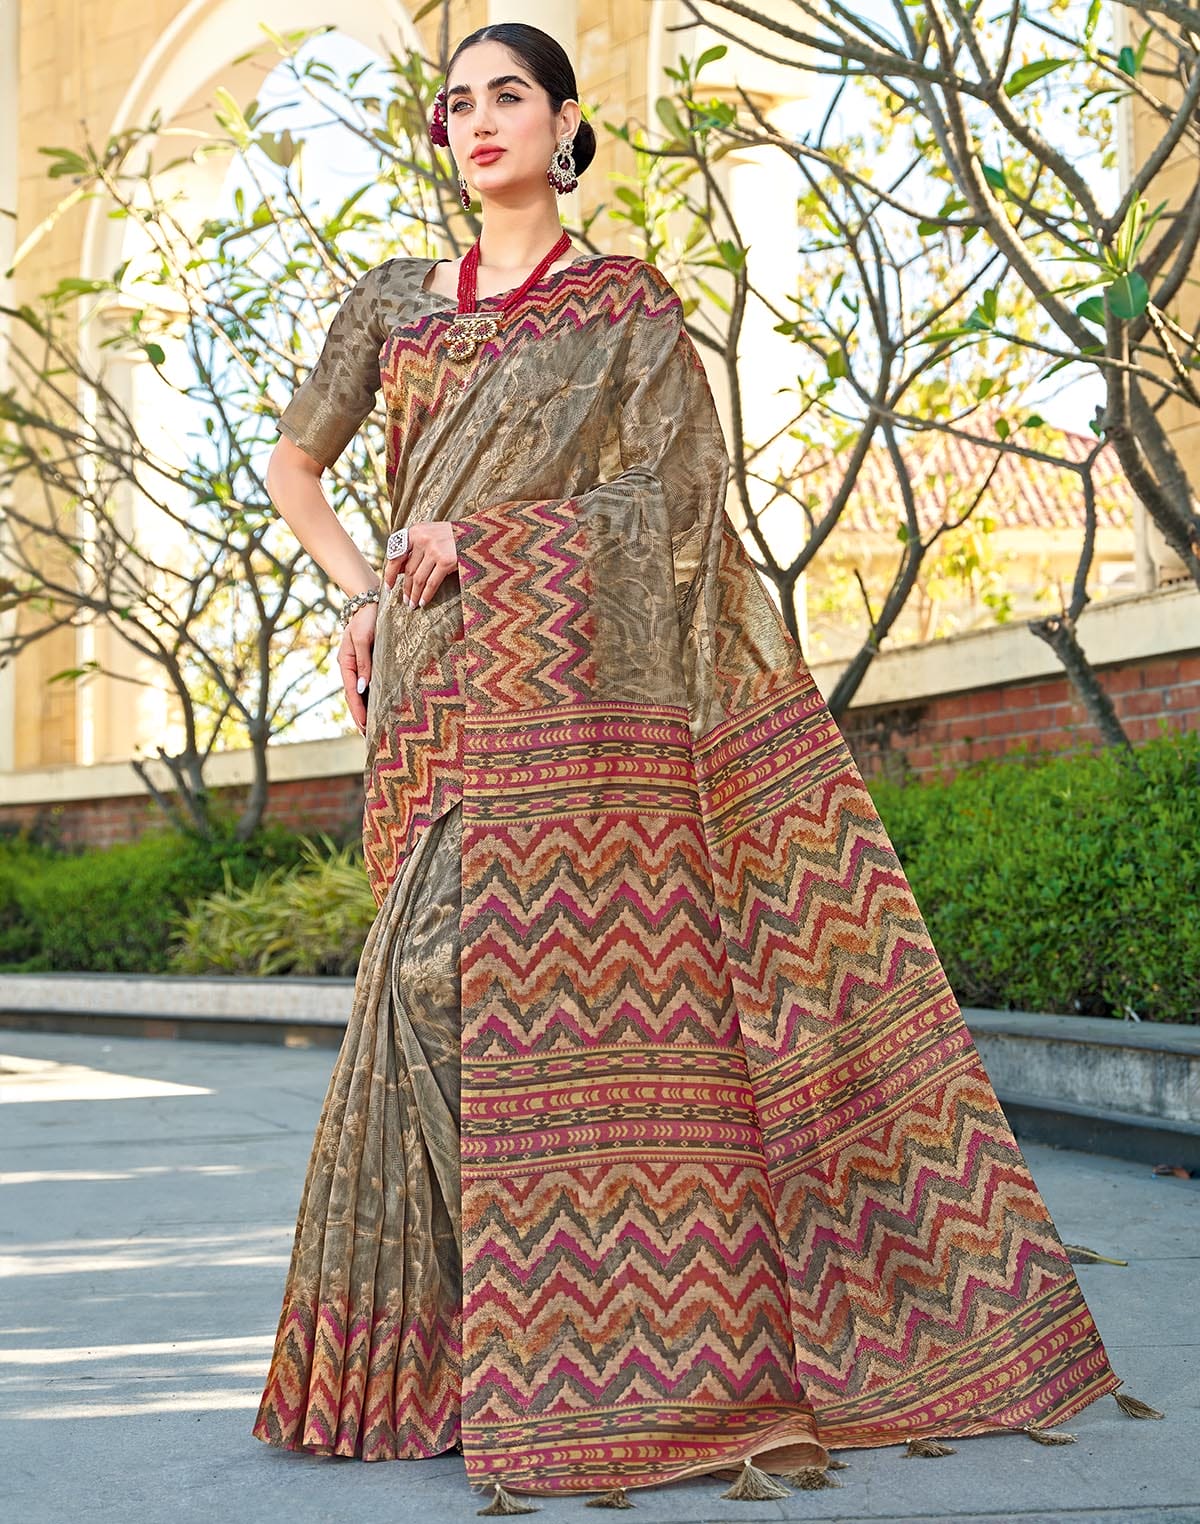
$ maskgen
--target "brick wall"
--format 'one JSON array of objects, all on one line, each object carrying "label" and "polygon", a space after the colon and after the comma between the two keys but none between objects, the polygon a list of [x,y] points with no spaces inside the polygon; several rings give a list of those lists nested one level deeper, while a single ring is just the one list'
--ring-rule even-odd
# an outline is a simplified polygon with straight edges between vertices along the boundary
[{"label": "brick wall", "polygon": [[[1033,750],[1082,749],[1101,745],[1099,734],[1064,676],[1049,676],[902,703],[850,709],[842,726],[860,768],[866,776],[918,777],[954,771],[971,761],[1000,756],[1023,747]],[[1135,744],[1157,735],[1162,724],[1172,731],[1200,729],[1200,651],[1145,659],[1098,670],[1099,679],[1111,698],[1127,734]]]},{"label": "brick wall", "polygon": [[[95,799],[0,806],[0,833],[20,828],[67,847],[102,847],[134,839],[167,825],[162,812],[148,795],[138,794]],[[307,834],[327,833],[339,844],[360,836],[363,801],[362,773],[273,782],[270,789],[268,819]],[[233,810],[245,800],[245,785],[213,791]]]},{"label": "brick wall", "polygon": [[[1099,736],[1062,677],[1042,677],[902,703],[851,709],[842,726],[864,776],[919,777],[951,772],[973,760],[1003,755],[1024,746],[1033,750],[1098,747]],[[1163,722],[1173,732],[1200,728],[1200,651],[1147,658],[1098,671],[1133,742],[1153,737]],[[163,827],[163,815],[146,795],[133,794],[107,798],[0,805],[0,830],[28,827],[70,846],[106,846]],[[268,819],[307,833],[325,832],[341,843],[359,837],[364,789],[360,771],[272,782]],[[216,791],[233,808],[244,798],[244,785]]]}]

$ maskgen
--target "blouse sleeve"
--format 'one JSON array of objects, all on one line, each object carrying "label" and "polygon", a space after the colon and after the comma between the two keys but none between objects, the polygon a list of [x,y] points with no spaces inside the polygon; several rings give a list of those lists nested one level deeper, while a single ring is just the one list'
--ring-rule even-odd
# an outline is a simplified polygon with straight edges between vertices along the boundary
[{"label": "blouse sleeve", "polygon": [[331,323],[319,357],[311,372],[297,389],[278,420],[279,431],[325,467],[333,464],[373,409],[380,384],[379,354],[387,335],[382,285],[386,264],[374,268],[359,279],[341,303]]}]

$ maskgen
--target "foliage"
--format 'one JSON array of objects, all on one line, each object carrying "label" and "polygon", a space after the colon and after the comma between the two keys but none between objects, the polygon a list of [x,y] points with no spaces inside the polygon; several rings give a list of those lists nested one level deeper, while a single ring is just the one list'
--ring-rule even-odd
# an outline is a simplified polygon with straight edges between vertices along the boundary
[{"label": "foliage", "polygon": [[328,837],[322,837],[323,848],[308,838],[301,838],[302,863],[262,870],[248,886],[236,886],[227,868],[224,888],[196,903],[179,922],[179,946],[171,962],[174,972],[264,975],[354,975],[361,956],[364,940],[378,910],[363,871],[361,850],[352,843],[338,850]]},{"label": "foliage", "polygon": [[946,783],[871,782],[871,792],[906,872],[957,997],[962,1004],[1119,1017],[1131,1010],[1144,1020],[1200,1022],[1200,750],[1200,733],[1159,737],[1137,748],[1134,768],[1120,749],[1058,756],[1016,754],[972,765]]},{"label": "foliage", "polygon": [[[780,128],[746,92],[724,135],[744,147],[773,148],[793,160],[813,193],[812,211],[827,247],[844,251],[824,305],[814,311],[804,295],[779,325],[826,362],[815,388],[842,412],[855,446],[878,430],[896,461],[898,429],[956,426],[965,404],[955,379],[965,358],[1006,346],[1018,356],[1018,387],[1010,389],[1001,368],[998,391],[1013,407],[995,428],[1004,449],[1041,452],[1040,425],[1015,410],[1030,366],[1041,383],[1060,372],[1095,376],[1105,396],[1092,431],[1113,450],[1140,502],[1187,574],[1200,586],[1200,515],[1175,443],[1199,399],[1200,337],[1184,298],[1200,245],[1200,54],[1193,10],[1133,0],[1084,8],[1053,0],[991,8],[906,0],[877,12],[796,0],[793,14],[748,11],[738,0],[687,1],[691,14],[787,71],[836,80],[835,100],[883,102],[902,156],[869,154],[851,132],[831,139],[832,104],[798,137]],[[1084,460],[1058,463],[1077,473],[1085,523],[1074,580],[1060,610],[1028,625],[1053,649],[1108,742],[1128,746],[1123,731],[1076,638],[1096,545],[1093,451]],[[881,610],[868,609],[870,633],[829,697],[835,714],[844,707],[917,576],[925,536],[908,501],[898,531],[906,550]],[[910,264],[923,276],[931,260],[942,260],[947,277],[942,310],[934,300],[908,322],[901,275]],[[1115,142],[1137,112],[1137,161],[1119,186],[1114,177]],[[830,529],[836,501],[815,526],[804,551],[811,556]],[[923,371],[928,378],[912,410],[900,382]],[[946,381],[950,417],[934,405],[930,377]],[[1168,199],[1157,176],[1168,162],[1174,173]]]},{"label": "foliage", "polygon": [[[832,98],[797,133],[726,79],[718,96],[702,77],[728,51],[722,43],[671,71],[675,93],[656,102],[661,135],[614,127],[637,154],[639,176],[620,188],[611,215],[630,222],[682,291],[696,338],[722,355],[742,450],[734,455],[735,516],[795,635],[804,573],[815,626],[837,624],[858,643],[828,697],[834,716],[842,715],[883,643],[927,637],[955,628],[948,606],[975,608],[975,617],[1009,623],[1017,610],[1008,565],[990,543],[1014,478],[995,474],[1006,455],[1060,471],[1086,512],[1095,508],[1092,477],[1103,443],[1082,451],[1049,424],[1026,398],[1052,370],[1045,355],[1052,324],[991,229],[968,215],[918,89],[898,96],[894,80],[825,53],[788,50],[777,62],[797,72],[797,94],[809,92],[806,71],[836,76]],[[762,164],[791,162],[800,241],[793,269],[776,247],[771,268],[760,266],[739,229],[719,161],[738,149],[753,149]],[[752,321],[790,339],[798,355],[779,364],[778,405],[746,407],[735,360],[744,328]],[[1038,614],[1056,590],[1044,566],[1020,595],[1020,615]],[[1006,166],[1038,181],[1038,146],[1018,138]],[[1120,728],[1096,686],[1083,683],[1081,694],[1116,740]],[[1080,536],[1082,597],[1098,582],[1087,533]],[[861,495],[884,524],[878,537],[844,527],[862,514]],[[947,90],[971,70],[969,58],[947,64]],[[964,106],[974,124],[987,110],[964,84]],[[855,28],[849,12],[828,22],[831,31]],[[980,470],[963,473],[963,456],[979,460]],[[1081,652],[1073,650],[1069,672],[1082,671]]]},{"label": "foliage", "polygon": [[35,849],[18,842],[0,847],[0,968],[13,971],[167,972],[175,919],[181,911],[221,885],[246,883],[267,865],[284,865],[296,859],[298,848],[291,834],[277,827],[263,828],[251,842],[240,842],[227,825],[211,842],[173,831],[151,833],[132,843],[74,854]]}]

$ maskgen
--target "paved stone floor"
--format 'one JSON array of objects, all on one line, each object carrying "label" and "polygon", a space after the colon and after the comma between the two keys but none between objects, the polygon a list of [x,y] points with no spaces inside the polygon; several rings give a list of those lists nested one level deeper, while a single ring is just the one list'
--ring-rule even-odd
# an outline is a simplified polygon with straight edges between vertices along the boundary
[{"label": "paved stone floor", "polygon": [[[2,1031],[0,1047],[0,1514],[19,1521],[121,1520],[125,1524],[345,1524],[471,1520],[485,1500],[468,1489],[459,1456],[372,1465],[278,1452],[249,1435],[269,1358],[305,1166],[334,1054],[261,1045]],[[1106,1397],[1070,1422],[1078,1444],[1046,1449],[1014,1434],[959,1442],[953,1457],[906,1460],[900,1447],[851,1454],[839,1488],[763,1504],[724,1502],[715,1477],[632,1494],[645,1524],[774,1520],[971,1521],[975,1524],[1097,1519],[1122,1524],[1200,1522],[1200,1452],[1197,1417],[1200,1358],[1200,1181],[1155,1177],[1149,1167],[1031,1145],[1026,1156],[1063,1237],[1130,1263],[1078,1267],[1084,1291],[1126,1389],[1167,1412],[1165,1421],[1134,1421]],[[578,1501],[535,1499],[549,1524],[595,1524],[604,1515]]]}]

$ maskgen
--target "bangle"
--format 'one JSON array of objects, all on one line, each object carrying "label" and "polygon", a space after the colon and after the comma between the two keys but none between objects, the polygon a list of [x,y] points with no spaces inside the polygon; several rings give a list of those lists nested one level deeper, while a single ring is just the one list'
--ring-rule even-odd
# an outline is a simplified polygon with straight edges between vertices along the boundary
[{"label": "bangle", "polygon": [[338,621],[344,632],[350,619],[357,610],[369,603],[379,601],[379,587],[355,594],[349,597],[338,616]]}]

